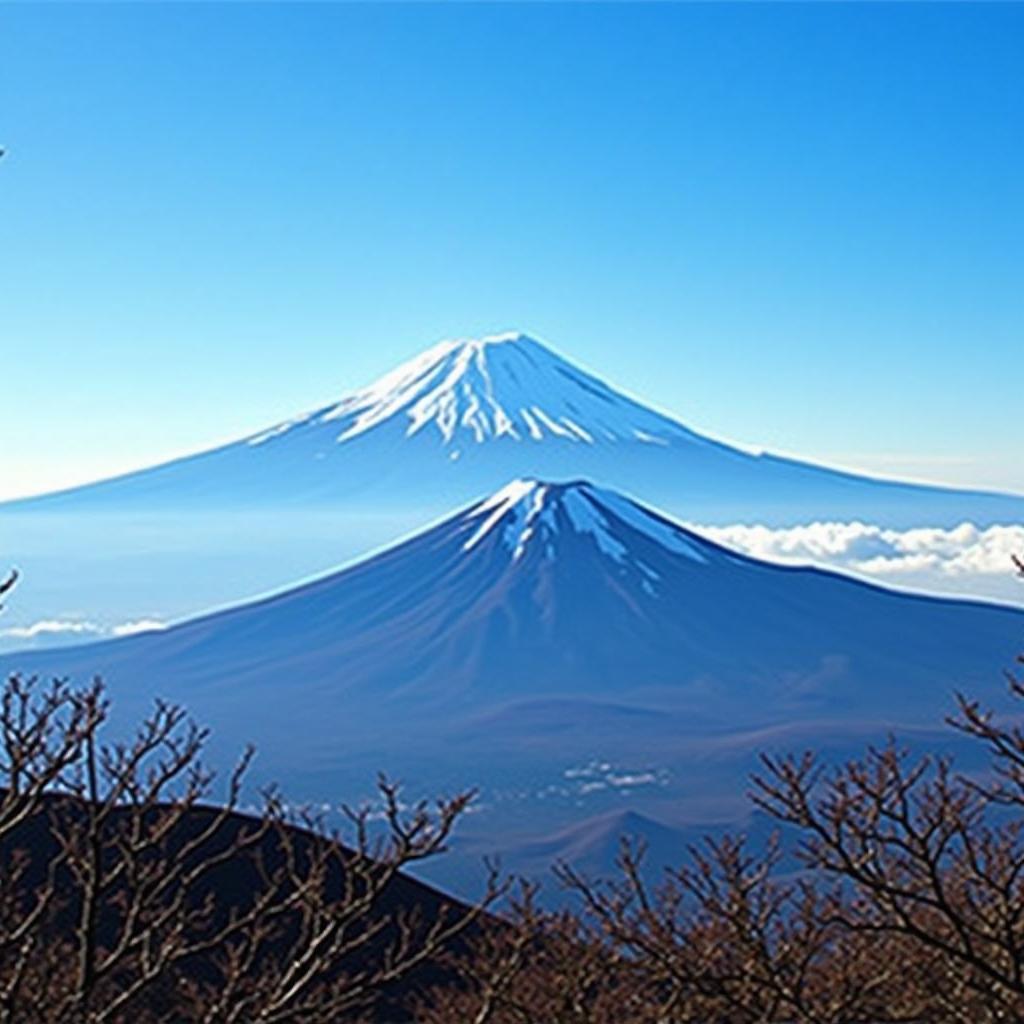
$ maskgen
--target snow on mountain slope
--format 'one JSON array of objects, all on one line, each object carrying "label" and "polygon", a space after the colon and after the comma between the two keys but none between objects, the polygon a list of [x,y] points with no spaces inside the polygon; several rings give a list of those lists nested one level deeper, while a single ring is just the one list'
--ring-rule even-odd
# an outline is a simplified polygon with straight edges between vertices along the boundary
[{"label": "snow on mountain slope", "polygon": [[659,445],[676,438],[702,444],[705,440],[677,423],[616,392],[596,378],[581,371],[526,335],[512,333],[441,343],[388,373],[370,386],[351,393],[334,406],[275,427],[247,440],[250,445],[262,444],[300,429],[325,425],[336,434],[336,443],[344,443],[397,419],[408,437],[425,431],[457,454],[460,446],[502,438],[536,443],[555,440],[589,444],[626,440]]},{"label": "snow on mountain slope", "polygon": [[[699,562],[706,562],[699,545],[680,530],[643,512],[637,505],[609,491],[595,488],[584,483],[566,486],[557,486],[529,480],[517,480],[477,505],[473,513],[480,525],[463,547],[468,552],[495,529],[499,530],[505,546],[512,550],[513,561],[522,556],[528,543],[543,544],[545,557],[554,558],[554,543],[558,535],[557,515],[560,510],[575,533],[589,535],[600,551],[618,564],[631,564],[630,552],[616,535],[607,515],[611,511],[618,520],[671,552],[683,554]],[[652,578],[658,577],[640,561],[636,564]]]}]

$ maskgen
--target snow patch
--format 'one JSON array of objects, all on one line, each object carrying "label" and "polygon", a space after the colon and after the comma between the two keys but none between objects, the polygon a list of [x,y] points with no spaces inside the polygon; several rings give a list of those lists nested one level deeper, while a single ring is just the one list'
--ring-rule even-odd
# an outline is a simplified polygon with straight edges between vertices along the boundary
[{"label": "snow patch", "polygon": [[709,561],[697,542],[682,527],[678,527],[652,514],[635,503],[614,492],[596,488],[588,488],[598,500],[619,519],[635,530],[647,536],[656,543],[674,553],[683,555],[698,563],[705,564]]},{"label": "snow patch", "polygon": [[308,422],[315,414],[310,413],[295,417],[248,438],[246,442],[249,446],[259,446],[290,431],[294,428]]},{"label": "snow patch", "polygon": [[593,537],[599,549],[617,563],[625,563],[628,553],[626,546],[612,534],[608,523],[595,504],[576,490],[567,492],[562,505],[576,532],[589,534]]},{"label": "snow patch", "polygon": [[630,550],[627,537],[621,529],[622,523],[667,551],[698,563],[706,563],[708,559],[697,542],[681,528],[659,518],[620,496],[585,484],[557,485],[517,479],[468,512],[473,532],[463,546],[463,551],[471,551],[494,530],[500,528],[502,543],[512,554],[512,561],[519,561],[533,541],[542,542],[548,557],[553,557],[553,542],[567,525],[574,533],[590,536],[601,554],[621,566],[636,569],[646,594],[657,596],[656,583],[661,575]]},{"label": "snow patch", "polygon": [[645,443],[663,445],[667,445],[668,443],[665,439],[657,437],[641,430],[634,430],[633,434],[635,438]]},{"label": "snow patch", "polygon": [[624,440],[667,445],[674,440],[700,444],[711,443],[674,421],[611,389],[598,379],[574,367],[535,340],[513,331],[481,338],[443,341],[389,372],[367,387],[354,391],[330,407],[287,421],[249,439],[249,445],[258,445],[303,426],[338,425],[333,440],[343,444],[388,423],[398,423],[407,438],[428,430],[436,431],[445,446],[470,436],[477,445],[493,440],[597,444]]},{"label": "snow patch", "polygon": [[[463,546],[463,551],[470,551],[511,513],[514,521],[507,526],[505,533],[506,541],[510,535],[521,539],[522,531],[532,523],[533,510],[543,506],[543,497],[544,487],[531,480],[515,480],[478,505],[471,514],[474,519],[482,515],[486,517],[475,533]],[[524,504],[524,500],[532,494],[533,498],[528,508]],[[517,540],[512,546],[514,551],[518,544]]]}]

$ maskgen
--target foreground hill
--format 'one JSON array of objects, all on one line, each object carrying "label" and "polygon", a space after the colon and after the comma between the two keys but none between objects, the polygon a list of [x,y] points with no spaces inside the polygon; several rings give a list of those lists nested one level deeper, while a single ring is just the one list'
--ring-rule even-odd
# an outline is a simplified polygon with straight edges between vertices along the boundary
[{"label": "foreground hill", "polygon": [[[373,862],[324,833],[208,807],[153,803],[141,814],[132,793],[119,806],[95,804],[64,795],[52,795],[26,815],[16,799],[5,803],[0,858],[5,870],[5,914],[0,924],[5,943],[1,962],[9,1020],[51,1024],[71,1018],[55,1015],[85,951],[83,905],[87,892],[97,905],[90,933],[104,956],[118,957],[118,974],[98,981],[91,1020],[122,1024],[198,1020],[199,1006],[214,1014],[202,1020],[250,1020],[244,1005],[263,1007],[280,999],[280,1012],[266,1019],[411,1023],[411,1008],[425,987],[450,981],[441,957],[463,947],[487,916],[403,874]],[[97,834],[105,873],[102,886],[91,889],[82,854],[92,815],[104,815]],[[273,987],[293,958],[301,956],[317,960],[311,982],[286,996]],[[314,1012],[319,987],[356,994],[355,1009],[341,1017]],[[251,957],[240,961],[249,977],[218,1011],[219,985],[233,983],[232,953]],[[332,949],[327,928],[334,920],[345,921],[347,944]],[[402,943],[431,941],[431,956],[407,958]],[[429,925],[442,920],[457,925],[443,943],[435,943]],[[56,988],[39,992],[32,1016],[26,1004],[34,987],[47,984]],[[127,986],[136,991],[123,1008],[115,1005]],[[319,916],[310,930],[303,899]],[[164,890],[153,873],[163,863]],[[13,981],[19,963],[24,976]]]}]

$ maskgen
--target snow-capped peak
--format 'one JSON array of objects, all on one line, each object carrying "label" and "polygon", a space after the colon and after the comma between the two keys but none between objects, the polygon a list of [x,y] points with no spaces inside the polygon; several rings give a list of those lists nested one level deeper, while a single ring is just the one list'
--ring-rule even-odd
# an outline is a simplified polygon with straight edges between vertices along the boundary
[{"label": "snow-capped peak", "polygon": [[515,562],[534,544],[540,545],[545,555],[552,556],[559,536],[566,531],[589,537],[602,555],[621,565],[629,564],[639,569],[650,581],[658,576],[635,550],[635,535],[641,535],[671,555],[682,556],[697,563],[706,563],[708,559],[701,542],[689,532],[615,492],[596,487],[587,482],[553,483],[521,478],[512,482],[468,511],[466,517],[468,536],[463,545],[463,551],[471,551],[495,531]]},{"label": "snow-capped peak", "polygon": [[705,440],[674,421],[638,403],[572,365],[534,339],[517,331],[441,342],[330,407],[285,424],[250,439],[250,444],[260,444],[302,425],[323,425],[337,430],[334,439],[341,444],[385,425],[398,426],[406,436],[435,432],[443,445],[475,444],[495,439],[532,443],[553,440],[564,443],[589,445],[625,441],[666,446],[676,440],[699,442]]}]

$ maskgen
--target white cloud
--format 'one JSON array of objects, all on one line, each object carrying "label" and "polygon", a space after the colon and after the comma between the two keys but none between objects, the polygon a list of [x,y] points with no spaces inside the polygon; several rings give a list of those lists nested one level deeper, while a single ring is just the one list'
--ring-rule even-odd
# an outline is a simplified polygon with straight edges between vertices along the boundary
[{"label": "white cloud", "polygon": [[17,639],[37,639],[50,636],[94,635],[102,635],[105,630],[93,623],[82,621],[49,619],[51,620],[41,620],[26,626],[15,626],[0,631],[0,635]]},{"label": "white cloud", "polygon": [[111,635],[117,637],[133,635],[138,633],[163,630],[167,628],[167,624],[158,620],[146,618],[141,620],[129,621],[112,627],[110,631]]},{"label": "white cloud", "polygon": [[568,781],[568,786],[549,785],[539,796],[584,796],[605,790],[614,791],[625,791],[642,786],[666,786],[670,780],[667,769],[654,767],[632,768],[599,759],[594,759],[585,764],[573,766],[563,771],[563,778]]},{"label": "white cloud", "polygon": [[8,627],[0,631],[0,636],[16,640],[39,641],[72,640],[77,637],[86,638],[119,637],[166,628],[166,624],[156,619],[146,618],[108,626],[104,626],[90,621],[73,619],[43,619],[27,625]]},{"label": "white cloud", "polygon": [[653,772],[642,772],[630,774],[612,775],[607,776],[607,783],[615,787],[629,787],[655,784],[659,782],[659,776]]},{"label": "white cloud", "polygon": [[874,575],[919,574],[951,579],[982,575],[1011,576],[1014,571],[1012,555],[1024,553],[1024,526],[994,526],[983,529],[966,522],[954,528],[916,528],[900,531],[860,522],[815,522],[791,528],[738,525],[722,527],[694,526],[700,533],[717,542],[758,558],[789,563],[819,563]]}]

